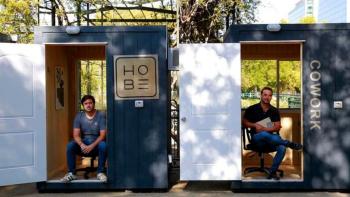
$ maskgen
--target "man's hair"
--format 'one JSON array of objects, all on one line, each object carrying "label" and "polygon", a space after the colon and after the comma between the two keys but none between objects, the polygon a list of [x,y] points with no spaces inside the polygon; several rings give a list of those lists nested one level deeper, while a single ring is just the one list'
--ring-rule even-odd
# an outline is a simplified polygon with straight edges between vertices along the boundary
[{"label": "man's hair", "polygon": [[272,88],[265,86],[267,87],[262,88],[260,93],[262,94],[264,90],[268,90],[271,91],[272,94],[273,92]]},{"label": "man's hair", "polygon": [[95,103],[95,98],[91,95],[84,95],[81,100],[81,104],[83,105],[83,104],[86,100],[91,99],[94,105]]}]

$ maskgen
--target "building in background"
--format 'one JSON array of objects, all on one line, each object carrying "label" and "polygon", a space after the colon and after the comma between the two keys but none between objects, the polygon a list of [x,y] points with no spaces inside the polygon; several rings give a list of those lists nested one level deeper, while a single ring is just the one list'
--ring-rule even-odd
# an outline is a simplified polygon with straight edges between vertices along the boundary
[{"label": "building in background", "polygon": [[347,0],[301,0],[297,2],[293,10],[288,13],[288,23],[299,23],[302,18],[309,16],[315,17],[316,22],[321,23],[342,23],[350,21],[350,2]]}]

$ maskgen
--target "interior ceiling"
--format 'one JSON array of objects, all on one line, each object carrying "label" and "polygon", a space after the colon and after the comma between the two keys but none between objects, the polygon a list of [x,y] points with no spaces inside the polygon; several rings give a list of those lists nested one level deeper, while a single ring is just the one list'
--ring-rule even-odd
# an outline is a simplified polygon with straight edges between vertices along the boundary
[{"label": "interior ceiling", "polygon": [[282,43],[284,44],[278,43],[242,43],[241,46],[241,59],[246,60],[275,60],[275,59],[287,61],[299,61],[301,58],[301,44],[299,43]]}]

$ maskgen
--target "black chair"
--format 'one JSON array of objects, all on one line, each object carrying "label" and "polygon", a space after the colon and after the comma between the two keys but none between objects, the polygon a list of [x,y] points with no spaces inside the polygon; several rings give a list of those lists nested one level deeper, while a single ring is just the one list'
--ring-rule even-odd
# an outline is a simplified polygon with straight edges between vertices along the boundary
[{"label": "black chair", "polygon": [[[243,146],[244,150],[249,150],[258,153],[260,160],[260,166],[258,167],[251,167],[245,168],[244,172],[244,176],[245,175],[252,172],[263,172],[267,174],[268,175],[270,174],[269,169],[270,168],[265,167],[264,162],[264,154],[274,152],[276,151],[276,148],[269,146],[258,147],[257,145],[252,142],[252,138],[253,134],[250,128],[248,128],[242,127],[242,134]],[[283,170],[278,169],[277,172],[281,178],[284,174]]]},{"label": "black chair", "polygon": [[91,173],[97,171],[97,167],[94,166],[94,161],[95,161],[97,156],[87,156],[83,156],[83,158],[87,158],[88,157],[90,160],[90,166],[84,167],[85,168],[80,168],[76,169],[76,172],[83,171],[84,173],[84,177],[85,179],[89,179],[89,173]]}]

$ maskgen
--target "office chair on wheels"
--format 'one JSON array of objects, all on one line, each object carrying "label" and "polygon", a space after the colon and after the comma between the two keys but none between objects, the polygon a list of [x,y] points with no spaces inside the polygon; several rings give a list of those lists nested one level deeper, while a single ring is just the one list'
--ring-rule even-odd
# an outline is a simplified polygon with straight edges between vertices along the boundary
[{"label": "office chair on wheels", "polygon": [[[265,167],[264,162],[264,154],[274,152],[276,151],[276,149],[270,146],[266,146],[262,147],[258,146],[252,142],[252,138],[253,134],[250,128],[242,127],[242,134],[243,146],[244,150],[249,150],[258,153],[260,160],[260,166],[256,167],[249,167],[244,169],[244,175],[248,174],[252,172],[262,172],[268,175],[270,174],[269,169],[270,168]],[[283,170],[278,169],[277,172],[281,178],[284,174]]]}]

